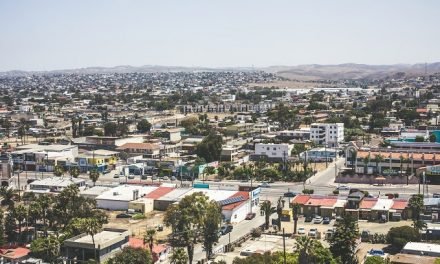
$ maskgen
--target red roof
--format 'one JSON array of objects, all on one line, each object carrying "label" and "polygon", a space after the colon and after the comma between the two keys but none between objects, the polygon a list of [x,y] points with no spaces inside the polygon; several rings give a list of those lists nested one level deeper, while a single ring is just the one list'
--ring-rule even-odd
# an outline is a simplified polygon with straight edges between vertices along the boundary
[{"label": "red roof", "polygon": [[8,259],[19,259],[26,256],[30,253],[30,250],[26,248],[20,247],[16,247],[18,248],[4,249],[0,249],[0,256],[1,256]]},{"label": "red roof", "polygon": [[170,187],[158,187],[158,188],[151,192],[146,195],[146,198],[154,199],[155,200],[174,190],[174,188]]},{"label": "red roof", "polygon": [[248,192],[240,191],[241,192],[237,192],[233,195],[228,198],[231,198],[238,197],[242,196],[245,200],[238,202],[230,204],[223,206],[222,205],[222,210],[232,210],[236,208],[246,202],[249,198],[249,194]]},{"label": "red roof", "polygon": [[129,237],[129,246],[135,248],[147,248],[147,247],[144,243],[142,239],[140,239],[133,237]]},{"label": "red roof", "polygon": [[300,194],[296,196],[292,199],[291,203],[294,204],[296,203],[302,205],[306,204],[310,198],[310,195]]},{"label": "red roof", "polygon": [[377,202],[377,198],[365,198],[360,202],[359,207],[359,209],[371,209]]},{"label": "red roof", "polygon": [[427,113],[428,111],[428,109],[424,108],[420,108],[416,109],[416,112],[419,113]]},{"label": "red roof", "polygon": [[392,207],[391,208],[391,209],[400,210],[404,210],[408,205],[408,200],[402,199],[396,199],[392,201],[394,202]]},{"label": "red roof", "polygon": [[313,196],[307,201],[306,205],[315,206],[320,206],[327,207],[332,206],[336,203],[337,199],[336,197],[324,197],[326,196],[318,197]]}]

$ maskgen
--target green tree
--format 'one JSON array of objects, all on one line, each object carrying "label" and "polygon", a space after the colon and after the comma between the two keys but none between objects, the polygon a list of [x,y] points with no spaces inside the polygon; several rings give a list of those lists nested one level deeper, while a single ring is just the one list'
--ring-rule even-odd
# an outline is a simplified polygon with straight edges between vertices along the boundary
[{"label": "green tree", "polygon": [[1,202],[1,205],[6,206],[10,207],[8,208],[13,208],[14,206],[14,193],[13,189],[10,188],[5,186],[1,186],[0,189],[0,196],[3,198]]},{"label": "green tree", "polygon": [[98,219],[94,218],[76,218],[72,220],[73,226],[82,232],[86,233],[86,234],[91,236],[94,250],[94,257],[95,261],[98,261],[96,253],[95,239],[94,236],[101,230],[102,226],[102,224]]},{"label": "green tree", "polygon": [[208,162],[216,161],[220,159],[220,156],[222,148],[223,140],[221,136],[214,133],[209,133],[202,141],[202,142],[197,145],[196,149],[196,153],[198,156],[203,158]]},{"label": "green tree", "polygon": [[426,139],[422,136],[416,136],[415,138],[415,142],[424,142],[425,140]]},{"label": "green tree", "polygon": [[429,137],[429,141],[432,142],[436,142],[437,140],[437,138],[435,134],[433,132]]},{"label": "green tree", "polygon": [[279,197],[279,199],[277,201],[276,214],[277,212],[277,224],[278,230],[281,230],[281,220],[283,208],[283,197]]},{"label": "green tree", "polygon": [[379,256],[371,256],[367,257],[364,263],[365,264],[387,264],[387,261],[383,258]]},{"label": "green tree", "polygon": [[329,249],[324,247],[319,240],[314,240],[309,237],[305,236],[300,236],[295,239],[296,248],[295,253],[299,254],[298,255],[299,264],[311,264],[332,263],[336,263]]},{"label": "green tree", "polygon": [[384,161],[384,159],[382,155],[380,154],[376,154],[373,159],[374,163],[375,161],[376,167],[376,174],[380,174],[381,172],[381,167],[380,163]]},{"label": "green tree", "polygon": [[125,247],[121,252],[116,254],[115,257],[111,258],[107,261],[107,264],[149,264],[153,263],[151,256],[148,251],[141,248],[139,248]]},{"label": "green tree", "polygon": [[419,231],[416,229],[412,227],[408,226],[403,226],[399,227],[394,227],[389,230],[387,234],[387,242],[397,249],[400,250],[404,247],[407,242],[416,242],[420,241],[421,237]]},{"label": "green tree", "polygon": [[142,120],[137,123],[137,130],[140,132],[144,133],[149,132],[152,126],[152,124],[150,123],[145,119]]},{"label": "green tree", "polygon": [[[267,252],[263,254],[254,254],[246,258],[241,258],[237,257],[233,260],[233,264],[261,264],[265,263],[269,264],[283,264],[284,262],[284,257],[283,252],[275,252],[273,253]],[[298,254],[292,253],[286,253],[286,264],[299,264],[298,259]]]},{"label": "green tree", "polygon": [[219,229],[221,222],[221,208],[216,201],[211,201],[206,209],[206,215],[203,222],[203,246],[206,253],[206,257],[209,259],[210,255],[211,256],[214,244],[218,242],[218,238]]},{"label": "green tree", "polygon": [[[144,243],[149,245],[150,253],[154,252],[153,251],[154,242],[156,234],[156,230],[151,228],[147,230],[144,236]],[[152,257],[153,259],[153,256]]]},{"label": "green tree", "polygon": [[170,260],[171,264],[187,264],[188,262],[188,256],[183,248],[174,248],[171,253]]},{"label": "green tree", "polygon": [[358,224],[356,219],[355,219],[350,215],[348,214],[343,217],[341,221],[336,222],[335,227],[335,232],[329,240],[330,250],[335,258],[340,258],[343,264],[347,264],[356,263],[356,259],[355,252],[357,245],[357,240],[359,236]]},{"label": "green tree", "polygon": [[93,169],[89,172],[89,177],[91,181],[92,181],[94,186],[95,186],[96,183],[100,176],[100,175],[99,171],[95,168]]},{"label": "green tree", "polygon": [[47,237],[43,237],[35,239],[31,242],[30,251],[31,249],[31,255],[37,258],[40,258],[47,262],[52,263],[57,263],[57,261],[60,255],[60,241],[54,236],[51,235]]},{"label": "green tree", "polygon": [[275,206],[274,208],[269,200],[265,200],[261,205],[260,209],[265,216],[265,229],[268,229],[269,227],[270,216],[274,213],[276,213],[277,212]]},{"label": "green tree", "polygon": [[13,214],[16,222],[18,222],[18,226],[17,224],[18,230],[18,241],[21,242],[22,240],[21,234],[23,225],[23,223],[27,218],[27,209],[24,205],[20,204],[14,208],[14,212]]},{"label": "green tree", "polygon": [[176,205],[173,205],[168,208],[165,214],[164,221],[166,225],[171,227],[172,231],[169,241],[173,247],[186,247],[189,260],[189,263],[192,263],[194,251],[194,245],[200,240],[204,241],[204,236],[203,236],[205,220],[207,216],[206,212],[210,205],[208,198],[203,193],[197,192],[185,197]]},{"label": "green tree", "polygon": [[301,207],[300,206],[298,203],[294,203],[292,207],[293,214],[294,226],[294,231],[293,231],[295,235],[297,232],[297,227],[298,217],[300,210]]},{"label": "green tree", "polygon": [[5,232],[4,219],[4,214],[3,210],[0,209],[0,245],[4,245],[6,242],[6,240],[4,236]]},{"label": "green tree", "polygon": [[420,220],[420,214],[422,213],[424,206],[423,195],[419,194],[416,194],[411,197],[408,203],[410,210],[411,208],[411,213],[413,222],[413,226],[418,230],[420,230],[427,226],[426,225],[423,221]]},{"label": "green tree", "polygon": [[60,177],[64,175],[64,170],[62,166],[58,165],[57,164],[54,168],[54,172],[53,172],[55,176]]},{"label": "green tree", "polygon": [[79,176],[80,172],[79,168],[77,167],[70,167],[69,174],[70,172],[71,177],[76,178]]},{"label": "green tree", "polygon": [[113,137],[117,135],[118,129],[118,125],[116,123],[110,122],[108,122],[103,125],[104,130],[104,135],[107,136],[113,136]]}]

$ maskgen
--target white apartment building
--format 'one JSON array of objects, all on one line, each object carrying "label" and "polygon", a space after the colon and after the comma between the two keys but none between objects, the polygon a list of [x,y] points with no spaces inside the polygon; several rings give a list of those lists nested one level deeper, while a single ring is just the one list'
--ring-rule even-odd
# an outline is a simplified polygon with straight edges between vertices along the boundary
[{"label": "white apartment building", "polygon": [[311,123],[310,139],[317,144],[323,145],[327,145],[329,147],[334,147],[338,146],[338,143],[344,140],[344,123]]},{"label": "white apartment building", "polygon": [[284,161],[285,160],[289,157],[291,152],[293,148],[293,145],[285,144],[267,144],[259,143],[255,145],[255,155],[260,156],[265,156],[270,160],[280,160]]}]

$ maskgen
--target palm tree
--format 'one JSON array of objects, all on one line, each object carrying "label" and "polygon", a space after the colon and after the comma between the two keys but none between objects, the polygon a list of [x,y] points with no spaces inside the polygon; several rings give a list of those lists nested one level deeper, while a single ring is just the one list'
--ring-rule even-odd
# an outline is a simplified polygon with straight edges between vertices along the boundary
[{"label": "palm tree", "polygon": [[299,255],[299,263],[311,263],[311,259],[310,259],[314,253],[313,251],[314,251],[316,240],[314,240],[307,236],[301,236],[297,237],[295,242],[296,246],[296,251]]},{"label": "palm tree", "polygon": [[376,154],[374,157],[374,161],[376,164],[376,173],[377,175],[381,173],[381,167],[379,165],[384,159],[382,155],[380,154]]},{"label": "palm tree", "polygon": [[188,257],[184,249],[182,248],[174,248],[170,257],[170,260],[171,264],[187,264],[188,262]]},{"label": "palm tree", "polygon": [[260,208],[260,210],[264,213],[265,217],[265,229],[268,229],[269,227],[269,223],[270,217],[273,213],[277,212],[275,207],[272,207],[271,201],[267,200],[263,202]]},{"label": "palm tree", "polygon": [[43,222],[44,233],[47,238],[47,230],[48,214],[50,210],[50,206],[52,203],[52,201],[51,196],[47,195],[48,194],[44,194],[40,196],[39,196],[37,200],[36,201],[38,207],[37,208],[40,214],[40,218]]},{"label": "palm tree", "polygon": [[278,217],[277,222],[278,230],[281,230],[281,220],[283,208],[283,204],[284,202],[283,197],[279,197],[278,201],[277,202],[276,212]]},{"label": "palm tree", "polygon": [[355,171],[355,167],[357,158],[357,151],[354,149],[351,150],[352,155],[351,160],[352,173],[356,172]]},{"label": "palm tree", "polygon": [[368,154],[365,158],[364,156],[363,162],[365,166],[364,174],[365,173],[366,174],[368,174],[368,166],[370,162],[370,154]]},{"label": "palm tree", "polygon": [[21,232],[23,222],[27,217],[27,209],[21,204],[14,208],[14,212],[13,214],[15,218],[18,223],[18,233],[19,239],[17,240],[21,242]]},{"label": "palm tree", "polygon": [[72,220],[74,226],[79,230],[86,233],[86,234],[91,236],[94,252],[94,257],[95,261],[98,261],[96,253],[95,242],[94,236],[99,232],[102,226],[102,223],[95,218],[76,218]]},{"label": "palm tree", "polygon": [[13,201],[14,196],[14,192],[12,189],[5,186],[2,186],[0,189],[0,195],[3,199],[1,202],[1,204],[10,207],[8,208],[13,208],[14,206],[14,199]]},{"label": "palm tree", "polygon": [[95,186],[96,182],[99,178],[100,174],[96,168],[95,168],[91,170],[89,174],[89,177],[91,181],[92,181],[94,186]]},{"label": "palm tree", "polygon": [[156,232],[156,230],[154,229],[148,229],[145,234],[144,237],[144,243],[149,245],[150,253],[152,256],[153,259],[153,249],[154,243]]},{"label": "palm tree", "polygon": [[298,217],[300,209],[300,205],[298,203],[294,203],[292,207],[293,214],[294,226],[294,234],[298,233],[297,232],[297,227]]},{"label": "palm tree", "polygon": [[64,175],[64,170],[62,166],[58,165],[57,164],[54,168],[54,172],[53,172],[55,176],[60,177]]},{"label": "palm tree", "polygon": [[80,172],[79,168],[77,167],[71,167],[69,172],[70,172],[71,177],[76,178],[79,176]]}]

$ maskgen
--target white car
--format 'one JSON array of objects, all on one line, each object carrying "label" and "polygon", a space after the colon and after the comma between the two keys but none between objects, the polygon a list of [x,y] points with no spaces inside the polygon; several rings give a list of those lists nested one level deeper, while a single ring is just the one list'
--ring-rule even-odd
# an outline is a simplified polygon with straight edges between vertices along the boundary
[{"label": "white car", "polygon": [[306,231],[304,227],[299,227],[297,232],[298,232],[299,235],[305,235],[306,233]]},{"label": "white car", "polygon": [[346,185],[341,185],[337,187],[337,190],[350,190],[350,187]]},{"label": "white car", "polygon": [[314,228],[310,229],[310,231],[308,232],[308,236],[314,238],[317,236],[317,229],[315,228]]},{"label": "white car", "polygon": [[322,223],[323,219],[321,216],[316,216],[313,220],[314,225],[315,224],[319,224]]}]

